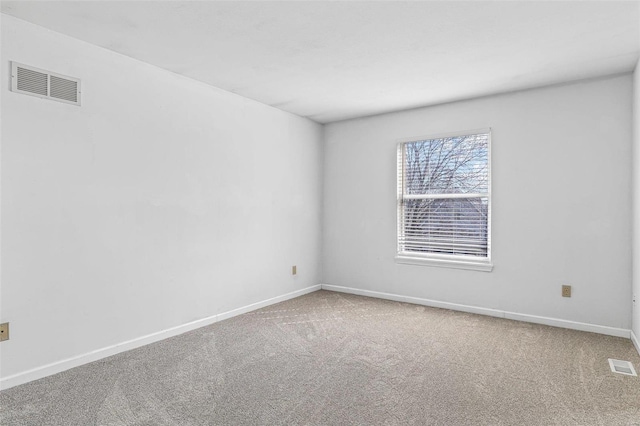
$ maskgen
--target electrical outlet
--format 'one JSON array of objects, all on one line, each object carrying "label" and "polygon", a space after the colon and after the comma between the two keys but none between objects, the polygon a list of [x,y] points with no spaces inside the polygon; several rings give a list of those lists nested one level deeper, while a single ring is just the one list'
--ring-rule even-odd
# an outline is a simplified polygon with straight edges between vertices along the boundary
[{"label": "electrical outlet", "polygon": [[571,286],[569,285],[563,285],[562,288],[562,297],[571,297]]},{"label": "electrical outlet", "polygon": [[1,341],[9,340],[9,322],[0,324],[0,341]]},{"label": "electrical outlet", "polygon": [[292,275],[296,275],[297,273],[297,266],[293,265],[295,266],[292,266]]}]

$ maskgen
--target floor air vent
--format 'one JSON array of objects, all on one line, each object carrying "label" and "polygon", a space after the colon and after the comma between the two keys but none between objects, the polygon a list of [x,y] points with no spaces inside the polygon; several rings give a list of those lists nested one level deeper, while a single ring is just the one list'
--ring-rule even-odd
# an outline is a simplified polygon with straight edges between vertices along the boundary
[{"label": "floor air vent", "polygon": [[15,62],[12,62],[12,76],[11,89],[13,92],[25,94],[72,104],[80,106],[80,79],[70,77],[40,69]]},{"label": "floor air vent", "polygon": [[637,376],[637,375],[632,363],[628,361],[624,361],[613,359],[608,359],[612,373],[613,372],[633,376]]}]

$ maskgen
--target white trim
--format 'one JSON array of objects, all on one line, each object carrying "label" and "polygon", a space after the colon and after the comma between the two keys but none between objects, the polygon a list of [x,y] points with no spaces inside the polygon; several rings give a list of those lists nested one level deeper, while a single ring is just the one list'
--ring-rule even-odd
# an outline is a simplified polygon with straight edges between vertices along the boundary
[{"label": "white trim", "polygon": [[[492,141],[492,127],[472,130],[460,132],[451,132],[423,137],[405,138],[396,140],[396,175],[397,179],[396,214],[396,262],[407,264],[445,267],[459,269],[492,272],[493,266],[491,259],[492,205],[492,165],[491,161]],[[406,241],[403,210],[404,200],[419,199],[439,199],[441,198],[453,199],[458,198],[487,198],[488,205],[487,218],[487,255],[481,262],[471,261],[463,258],[459,259],[440,261],[437,255],[431,254],[424,258],[417,253],[411,252],[408,256],[404,249]],[[407,144],[416,142],[474,135],[487,134],[487,176],[488,182],[487,193],[453,194],[405,194],[406,173],[405,168],[405,157]],[[428,256],[429,260],[422,260]]]},{"label": "white trim", "polygon": [[433,257],[420,257],[403,254],[398,254],[395,258],[396,263],[401,264],[419,265],[441,267],[469,270],[474,270],[487,272],[491,272],[494,266],[488,261],[477,262],[453,259],[440,259]]},{"label": "white trim", "polygon": [[630,335],[631,340],[635,348],[639,355],[640,355],[640,341],[635,334],[633,330],[631,330]]},{"label": "white trim", "polygon": [[310,286],[300,290],[298,290],[258,302],[228,311],[217,315],[217,321],[221,321],[249,312],[268,306],[308,294],[317,291],[321,290],[321,284]]},{"label": "white trim", "polygon": [[322,289],[327,290],[402,302],[472,313],[483,315],[539,324],[570,329],[626,338],[630,338],[631,330],[599,325],[533,315],[504,311],[500,310],[467,305],[393,294],[332,285],[322,284]]},{"label": "white trim", "polygon": [[238,308],[154,333],[93,351],[19,373],[0,379],[0,389],[3,390],[35,380],[42,378],[110,356],[146,345],[230,318],[248,312],[277,303],[298,297],[322,289],[320,284],[309,287]]}]

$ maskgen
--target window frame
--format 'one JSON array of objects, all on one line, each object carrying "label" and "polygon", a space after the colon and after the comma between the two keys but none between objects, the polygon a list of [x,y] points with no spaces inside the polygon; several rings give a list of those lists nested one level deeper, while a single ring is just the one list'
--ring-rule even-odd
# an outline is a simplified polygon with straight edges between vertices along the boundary
[{"label": "window frame", "polygon": [[[492,171],[491,160],[492,128],[487,128],[455,132],[450,132],[420,137],[405,138],[397,141],[397,187],[396,205],[397,216],[396,251],[395,262],[401,264],[420,265],[442,267],[489,272],[493,270],[491,243],[492,223]],[[487,219],[487,257],[430,253],[421,253],[404,251],[401,242],[401,237],[404,233],[403,218],[403,201],[411,197],[405,197],[405,153],[404,146],[410,143],[439,139],[472,135],[487,134],[487,152],[488,186],[486,195],[488,204]],[[456,198],[451,194],[441,194],[451,196],[441,198]]]}]

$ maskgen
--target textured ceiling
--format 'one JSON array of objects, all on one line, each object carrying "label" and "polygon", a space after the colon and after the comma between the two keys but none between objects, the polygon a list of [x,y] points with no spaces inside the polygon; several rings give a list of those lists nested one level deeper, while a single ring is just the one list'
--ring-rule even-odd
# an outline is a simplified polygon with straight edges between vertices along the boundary
[{"label": "textured ceiling", "polygon": [[483,2],[275,2],[121,1],[60,2],[2,1],[2,12],[290,112],[322,123],[608,74],[632,71],[640,52],[639,3],[631,1],[581,2]]}]

